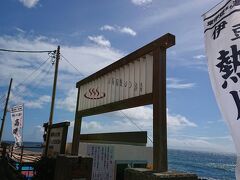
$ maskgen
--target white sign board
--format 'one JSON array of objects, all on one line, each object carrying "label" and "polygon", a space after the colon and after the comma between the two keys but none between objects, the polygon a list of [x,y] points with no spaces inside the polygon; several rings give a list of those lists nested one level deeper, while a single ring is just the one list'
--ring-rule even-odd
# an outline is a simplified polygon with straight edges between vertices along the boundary
[{"label": "white sign board", "polygon": [[54,157],[55,157],[59,154],[60,154],[61,147],[62,143],[63,129],[65,128],[61,127],[57,127],[59,128],[52,128],[50,134],[49,146],[48,151],[48,155]]},{"label": "white sign board", "polygon": [[23,121],[24,113],[23,115],[24,108],[23,104],[21,104],[19,105],[13,106],[11,109],[11,111],[10,115],[11,113],[12,129],[12,133],[14,137],[15,141],[15,147],[21,146],[22,144],[22,135]]},{"label": "white sign board", "polygon": [[101,76],[94,80],[80,86],[78,111],[80,111],[112,103],[143,95],[147,94],[152,93],[153,73],[153,55],[148,54],[144,56],[123,66],[118,68],[113,71]]},{"label": "white sign board", "polygon": [[[240,0],[224,0],[204,15],[204,23],[205,43],[208,62],[209,73],[212,85],[219,107],[224,118],[227,122],[230,128],[234,143],[236,147],[238,158],[239,160],[240,154],[240,105],[240,61]],[[240,164],[237,164],[236,171],[237,179],[240,179]]]},{"label": "white sign board", "polygon": [[92,175],[92,180],[113,180],[114,178],[114,169],[115,165],[114,160],[114,148],[113,146],[101,145],[88,145],[87,148],[87,155],[93,158]]}]

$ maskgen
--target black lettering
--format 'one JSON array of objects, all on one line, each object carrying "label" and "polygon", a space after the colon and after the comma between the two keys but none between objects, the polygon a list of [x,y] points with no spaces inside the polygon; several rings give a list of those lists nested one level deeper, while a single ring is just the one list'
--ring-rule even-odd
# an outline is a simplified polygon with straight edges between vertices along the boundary
[{"label": "black lettering", "polygon": [[230,93],[232,96],[235,102],[237,109],[238,112],[237,121],[240,117],[240,101],[239,96],[237,91],[230,91]]}]

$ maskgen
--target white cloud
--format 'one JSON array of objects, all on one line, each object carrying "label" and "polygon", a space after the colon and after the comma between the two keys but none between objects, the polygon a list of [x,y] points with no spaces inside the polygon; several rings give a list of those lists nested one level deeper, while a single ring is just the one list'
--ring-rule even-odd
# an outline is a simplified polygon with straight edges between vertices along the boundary
[{"label": "white cloud", "polygon": [[111,47],[111,45],[110,41],[105,38],[104,36],[100,35],[98,36],[88,36],[88,39],[92,41],[98,45],[105,47],[109,47],[107,48]]},{"label": "white cloud", "polygon": [[75,112],[76,108],[77,94],[77,89],[76,88],[69,90],[67,93],[66,97],[63,99],[58,99],[56,102],[57,107],[63,109],[67,110],[71,112]]},{"label": "white cloud", "polygon": [[42,142],[43,141],[43,137],[44,129],[42,125],[39,125],[29,128],[29,131],[26,131],[26,134],[24,131],[24,141],[38,142]]},{"label": "white cloud", "polygon": [[128,27],[124,27],[118,30],[122,33],[128,34],[132,36],[136,36],[137,34],[134,30]]},{"label": "white cloud", "polygon": [[109,25],[105,25],[101,27],[100,30],[105,31],[103,30],[110,31],[115,31],[117,29],[114,27]]},{"label": "white cloud", "polygon": [[169,128],[172,128],[177,130],[178,129],[182,129],[186,127],[197,127],[197,125],[193,122],[192,122],[186,118],[186,117],[179,114],[175,115],[176,114],[169,114],[168,112],[168,123],[167,121]]},{"label": "white cloud", "polygon": [[37,125],[39,126],[35,126],[35,128],[36,128],[41,132],[39,133],[44,133],[44,129],[43,126]]},{"label": "white cloud", "polygon": [[22,29],[17,27],[15,28],[17,32],[18,31],[20,33],[24,33],[26,32]]},{"label": "white cloud", "polygon": [[168,139],[168,143],[170,148],[187,150],[204,151],[217,152],[221,152],[234,153],[235,152],[231,137],[230,136],[222,137],[197,137],[187,136],[178,135],[174,136],[170,136]]},{"label": "white cloud", "polygon": [[40,0],[18,0],[22,3],[24,3],[22,4],[28,8],[32,8],[36,6],[39,1]]},{"label": "white cloud", "polygon": [[25,107],[34,108],[43,108],[44,104],[46,104],[50,102],[51,98],[51,97],[47,95],[42,95],[44,96],[40,96],[38,99],[34,100],[27,100],[23,101],[23,102],[25,106]]},{"label": "white cloud", "polygon": [[101,27],[100,30],[105,31],[109,31],[118,32],[123,34],[127,34],[132,36],[136,36],[137,35],[136,30],[135,32],[132,28],[128,27],[113,26],[109,25],[105,25]]},{"label": "white cloud", "polygon": [[[205,6],[205,5],[210,3],[209,2],[208,0],[203,0],[199,1],[188,1],[184,2],[179,5],[176,6],[174,5],[169,8],[169,7],[167,8],[161,7],[154,12],[150,16],[146,16],[141,22],[143,26],[148,27],[150,27],[154,25],[159,24],[163,22],[168,21],[176,17],[182,16],[183,15],[189,12],[191,12],[195,9]],[[160,12],[162,13],[159,13]]]},{"label": "white cloud", "polygon": [[152,0],[131,0],[132,3],[138,6],[140,6],[148,4],[152,2]]},{"label": "white cloud", "polygon": [[95,129],[95,131],[99,130],[103,130],[104,127],[102,126],[100,122],[96,121],[85,122],[85,120],[82,124],[82,128],[85,130],[89,130],[88,131],[92,129]]},{"label": "white cloud", "polygon": [[[152,131],[153,133],[152,124],[152,117],[153,111],[151,107],[147,106],[143,106],[141,107],[133,108],[120,111],[113,112],[102,115],[100,116],[110,117],[111,120],[99,121],[94,120],[90,121],[85,121],[85,119],[83,119],[82,123],[82,127],[81,129],[82,133],[95,133],[112,132],[116,132],[139,131],[146,131],[148,132],[148,136],[152,137]],[[194,128],[198,126],[193,122],[188,119],[184,116],[179,114],[170,114],[167,110],[167,116],[168,120],[167,124],[168,126],[168,130],[175,133],[185,129],[188,128]],[[73,127],[75,121],[71,121],[71,127]],[[101,117],[98,119],[102,119]]]},{"label": "white cloud", "polygon": [[195,83],[185,83],[181,82],[184,81],[179,79],[173,78],[167,78],[167,88],[174,89],[190,89],[194,87],[195,87]]},{"label": "white cloud", "polygon": [[[128,119],[129,119],[135,122],[141,128],[145,130],[151,130],[152,128],[153,110],[151,107],[147,106],[140,106],[142,107],[133,108],[120,111],[112,113],[112,115],[116,115],[127,120]],[[167,124],[169,129],[172,130],[181,130],[185,128],[192,127],[197,127],[197,125],[186,118],[186,117],[179,114],[175,114],[169,113],[168,109],[167,112]]]},{"label": "white cloud", "polygon": [[[139,129],[145,130],[152,131],[152,123],[153,115],[152,117],[153,112],[152,107],[146,106],[140,106],[142,107],[138,107],[110,113],[106,114],[106,116],[114,117],[115,119],[117,116],[117,120],[112,123],[105,124],[101,124],[101,128],[96,129],[99,130],[105,130],[109,129],[111,131],[116,128],[117,132],[119,129],[126,130],[126,129],[131,130],[141,130]],[[198,125],[194,123],[184,116],[179,114],[175,114],[169,113],[168,109],[167,112],[167,118],[168,122],[167,123],[169,130],[174,131],[181,130],[187,128],[194,128]],[[74,90],[70,90],[70,92],[66,98],[58,101],[57,104],[58,108],[64,109],[73,112],[75,111],[76,95],[76,91]],[[90,130],[87,127],[86,130]],[[137,125],[138,127],[134,126]]]},{"label": "white cloud", "polygon": [[49,103],[51,99],[52,98],[48,95],[43,95],[39,96],[35,95],[34,96],[33,95],[29,94],[29,96],[32,96],[33,96],[34,97],[29,98],[28,96],[28,98],[24,98],[24,95],[19,94],[15,95],[16,94],[11,93],[10,98],[11,104],[13,105],[21,103],[23,103],[25,107],[33,109],[40,109],[44,107],[44,105]]},{"label": "white cloud", "polygon": [[197,55],[192,58],[196,59],[201,59],[206,58],[206,56],[201,54],[202,55]]}]

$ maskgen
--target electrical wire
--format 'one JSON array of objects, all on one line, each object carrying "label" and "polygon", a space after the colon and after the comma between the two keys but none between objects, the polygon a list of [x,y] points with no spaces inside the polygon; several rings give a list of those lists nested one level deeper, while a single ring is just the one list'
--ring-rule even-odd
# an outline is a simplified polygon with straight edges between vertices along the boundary
[{"label": "electrical wire", "polygon": [[0,103],[0,109],[3,108],[4,108],[6,102],[6,98],[5,98],[1,100]]},{"label": "electrical wire", "polygon": [[0,104],[4,104],[6,102],[6,98],[4,98],[4,99],[0,101]]},{"label": "electrical wire", "polygon": [[69,64],[77,71],[81,74],[80,75],[84,77],[84,76],[79,69],[80,68],[78,68],[75,66],[66,58],[61,54],[59,55]]},{"label": "electrical wire", "polygon": [[44,78],[50,73],[52,66],[49,66],[49,68],[46,72],[45,74],[44,72],[44,76],[39,79],[38,82],[39,83],[36,83],[34,88],[31,89],[31,92],[34,92],[38,87],[42,81],[43,79]]},{"label": "electrical wire", "polygon": [[37,51],[23,50],[16,50],[4,49],[0,48],[0,51],[7,52],[22,53],[47,53],[56,52],[56,50],[48,51],[39,51],[35,50]]},{"label": "electrical wire", "polygon": [[[38,86],[47,75],[49,74],[52,67],[53,66],[49,66],[48,70],[44,71],[47,73],[41,73],[42,76],[43,75],[42,77],[37,76],[33,79],[36,79],[36,77],[39,77],[39,79],[36,84],[35,84],[33,88],[31,88],[31,92],[34,92],[38,87]],[[18,92],[13,95],[17,96],[15,95],[19,96],[23,96],[23,93],[19,92]],[[12,100],[10,98],[10,104]],[[38,76],[40,74],[40,73],[39,72]],[[18,102],[21,103],[23,102]],[[15,101],[14,103],[16,103]]]},{"label": "electrical wire", "polygon": [[[25,83],[25,87],[28,83],[30,86],[34,86],[34,90],[35,89],[38,88],[35,86],[37,86],[36,84],[40,84],[43,78],[43,77],[40,76],[44,76],[45,73],[44,72],[43,74],[41,69],[45,69],[44,65],[43,67],[42,65],[41,67],[36,70],[38,71],[35,71],[35,72],[39,71],[38,72],[38,74],[35,74],[35,78],[34,76],[30,76],[33,78],[27,83]],[[15,95],[22,96],[23,96],[24,90],[22,89],[17,88],[19,89],[19,92],[15,92]],[[35,81],[38,77],[39,79],[38,81],[35,85],[34,85]],[[16,88],[14,88],[14,91],[16,91]],[[23,85],[23,84],[24,83],[20,84]],[[50,68],[51,70],[51,65]],[[32,89],[31,90],[32,92]]]},{"label": "electrical wire", "polygon": [[28,78],[29,79],[31,76],[32,78],[32,75],[38,71],[51,57],[49,56],[45,61],[40,64],[38,68],[33,71],[28,75],[27,75],[25,79],[14,87],[14,89],[24,84]]},{"label": "electrical wire", "polygon": [[0,97],[0,101],[5,101],[6,97],[6,95],[4,94]]},{"label": "electrical wire", "polygon": [[[132,120],[122,111],[120,111],[125,117],[127,119],[141,131],[145,131],[140,127]],[[147,137],[151,143],[153,143],[152,139],[147,135]]]}]

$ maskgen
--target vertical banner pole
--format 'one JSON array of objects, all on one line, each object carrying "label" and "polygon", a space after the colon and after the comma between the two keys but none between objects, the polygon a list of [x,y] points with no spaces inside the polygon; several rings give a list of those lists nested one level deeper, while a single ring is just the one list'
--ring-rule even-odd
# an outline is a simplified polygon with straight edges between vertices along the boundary
[{"label": "vertical banner pole", "polygon": [[162,48],[156,48],[153,52],[153,107],[153,170],[157,172],[163,172],[168,171],[168,167],[167,146],[167,125],[166,102],[166,49]]},{"label": "vertical banner pole", "polygon": [[1,146],[2,138],[3,130],[6,117],[8,103],[10,95],[11,88],[12,84],[12,80],[14,79],[11,78],[8,91],[7,98],[5,104],[3,116],[2,121],[0,132],[0,144]]},{"label": "vertical banner pole", "polygon": [[23,138],[23,134],[24,122],[24,104],[22,105],[23,107],[23,117],[22,124],[22,128],[21,131],[22,129],[21,135],[22,133],[22,139],[21,146],[24,146],[23,142],[24,142]]}]

